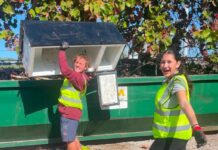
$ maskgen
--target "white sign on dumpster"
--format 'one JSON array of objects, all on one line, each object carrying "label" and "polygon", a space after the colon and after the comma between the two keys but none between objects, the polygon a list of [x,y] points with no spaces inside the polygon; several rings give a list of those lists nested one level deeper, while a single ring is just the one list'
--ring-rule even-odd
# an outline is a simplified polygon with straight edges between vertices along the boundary
[{"label": "white sign on dumpster", "polygon": [[124,109],[128,108],[128,93],[127,86],[118,86],[118,94],[119,104],[111,106],[110,106],[106,109]]},{"label": "white sign on dumpster", "polygon": [[118,94],[117,83],[117,79],[116,72],[105,72],[97,75],[98,89],[99,95],[100,105],[102,109],[107,106],[115,105],[119,104]]}]

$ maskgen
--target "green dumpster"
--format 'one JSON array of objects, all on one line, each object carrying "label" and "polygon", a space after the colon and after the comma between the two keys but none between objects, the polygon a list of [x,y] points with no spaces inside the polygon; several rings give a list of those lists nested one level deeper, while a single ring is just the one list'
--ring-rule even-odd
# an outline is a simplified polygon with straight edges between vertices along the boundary
[{"label": "green dumpster", "polygon": [[[30,80],[28,81],[1,81],[0,84],[0,138],[0,148],[47,144],[59,143],[61,142],[59,129],[59,115],[57,111],[57,101],[62,80]],[[84,110],[80,125],[77,134],[81,141],[100,140],[108,139],[150,136],[152,135],[151,130],[154,107],[154,99],[156,91],[161,84],[163,77],[141,77],[139,78],[118,78],[118,94],[121,101],[120,105],[115,106],[111,106],[106,109],[102,110],[99,104],[99,99],[96,79],[93,79],[88,86],[86,98],[83,99],[84,106]],[[218,75],[196,75],[190,77],[194,84],[194,86],[191,101],[196,112],[201,125],[206,128],[214,127],[218,126],[218,103],[217,99],[218,95],[217,89],[218,85]]]}]

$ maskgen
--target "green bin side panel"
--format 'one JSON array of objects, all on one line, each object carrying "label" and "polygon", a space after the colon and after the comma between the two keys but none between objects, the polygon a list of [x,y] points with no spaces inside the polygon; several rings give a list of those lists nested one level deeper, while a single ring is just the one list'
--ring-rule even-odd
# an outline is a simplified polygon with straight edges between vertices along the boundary
[{"label": "green bin side panel", "polygon": [[194,82],[193,94],[191,98],[191,102],[193,105],[197,114],[202,114],[217,113],[218,111],[218,98],[217,100],[218,92],[217,88],[218,86],[218,81],[198,81]]},{"label": "green bin side panel", "polygon": [[[61,142],[60,137],[59,114],[57,111],[57,104],[62,81],[58,80],[42,80],[38,81],[0,81],[0,115],[1,119],[0,124],[0,148],[5,147],[25,146],[29,145],[48,144]],[[98,90],[97,83],[95,79],[91,81],[87,90],[86,98],[83,98],[84,109],[78,130],[78,135],[81,141],[106,139],[130,137],[143,136],[151,136],[152,119],[154,110],[154,101],[155,93],[162,83],[163,77],[144,77],[140,78],[118,78],[118,86],[127,86],[128,106],[126,109],[117,109],[101,110],[99,105]],[[216,87],[218,87],[218,75],[202,75],[200,76],[191,76],[194,86],[191,101],[196,112],[199,120],[202,126],[217,126],[218,122],[218,105]]]},{"label": "green bin side panel", "polygon": [[[0,126],[16,126],[27,125],[44,124],[48,124],[52,120],[56,119],[57,117],[56,106],[57,108],[57,99],[59,95],[59,91],[60,87],[62,81],[8,81],[0,82],[1,86],[0,87],[0,103],[1,101],[0,110],[1,111],[0,116],[3,120],[0,122]],[[11,84],[10,82],[15,83]]]}]

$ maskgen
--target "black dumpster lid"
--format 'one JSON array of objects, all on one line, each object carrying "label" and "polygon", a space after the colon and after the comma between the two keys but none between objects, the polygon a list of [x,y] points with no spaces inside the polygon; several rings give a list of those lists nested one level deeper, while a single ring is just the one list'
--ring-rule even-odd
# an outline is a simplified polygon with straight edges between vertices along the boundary
[{"label": "black dumpster lid", "polygon": [[125,44],[125,42],[122,36],[119,32],[117,28],[111,23],[107,23],[85,22],[72,22],[50,21],[39,21],[30,20],[26,21],[22,21],[21,24],[21,34],[20,39],[23,40],[24,33],[27,37],[30,43],[31,47],[42,46],[60,46],[61,41],[66,41],[71,45],[93,45],[116,44]]}]

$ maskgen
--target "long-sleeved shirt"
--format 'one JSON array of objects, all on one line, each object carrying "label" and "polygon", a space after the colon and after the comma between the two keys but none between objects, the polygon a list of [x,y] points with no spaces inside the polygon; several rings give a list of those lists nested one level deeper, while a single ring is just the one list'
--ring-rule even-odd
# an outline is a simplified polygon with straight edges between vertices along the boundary
[{"label": "long-sleeved shirt", "polygon": [[[71,84],[72,82],[72,86],[77,89],[77,90],[82,91],[84,90],[86,85],[85,85],[89,78],[88,77],[85,73],[83,73],[75,72],[71,67],[70,68],[67,62],[66,55],[65,51],[60,50],[58,54],[58,58],[59,62],[60,70],[63,76],[68,79]],[[80,109],[76,108],[68,107],[64,106],[61,104],[59,104],[58,107],[58,109],[62,116],[70,119],[79,120],[82,114],[82,111]]]}]

